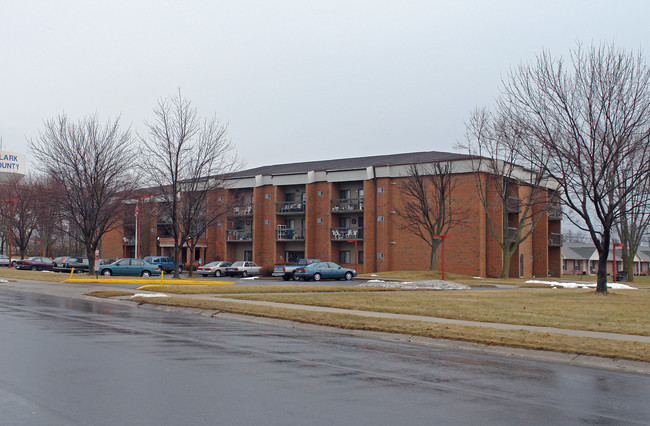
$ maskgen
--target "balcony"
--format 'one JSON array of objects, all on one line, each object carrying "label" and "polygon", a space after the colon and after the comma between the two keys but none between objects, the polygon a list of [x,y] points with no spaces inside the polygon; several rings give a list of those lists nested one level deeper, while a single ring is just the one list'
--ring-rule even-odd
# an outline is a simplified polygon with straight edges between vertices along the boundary
[{"label": "balcony", "polygon": [[510,241],[514,241],[517,237],[517,227],[508,227],[507,230],[506,238]]},{"label": "balcony", "polygon": [[507,213],[519,213],[521,201],[521,199],[513,197],[509,197],[506,199],[506,203],[505,205]]},{"label": "balcony", "polygon": [[135,236],[123,236],[122,240],[123,244],[124,244],[128,246],[134,246],[135,244]]},{"label": "balcony", "polygon": [[234,229],[232,230],[226,230],[226,235],[227,241],[231,242],[244,241],[252,241],[252,230],[242,229]]},{"label": "balcony", "polygon": [[248,217],[253,216],[253,205],[240,205],[234,207],[230,215],[232,216],[241,217]]},{"label": "balcony", "polygon": [[288,228],[282,227],[285,225],[279,225],[276,231],[276,239],[279,241],[284,241],[293,240],[304,241],[305,237],[305,230],[301,228]]},{"label": "balcony", "polygon": [[553,247],[557,247],[561,246],[562,239],[562,235],[558,233],[549,233],[548,241],[548,245]]},{"label": "balcony", "polygon": [[335,199],[331,200],[331,209],[332,213],[357,213],[363,211],[364,202],[363,198],[357,198],[355,199]]},{"label": "balcony", "polygon": [[276,202],[276,214],[283,215],[300,214],[304,214],[305,210],[305,202],[299,201],[290,201],[288,202]]},{"label": "balcony", "polygon": [[548,219],[553,220],[561,220],[562,218],[562,210],[560,206],[553,205],[548,207],[547,212],[548,215]]},{"label": "balcony", "polygon": [[346,228],[339,227],[335,228],[331,228],[331,240],[339,241],[342,240],[363,240],[363,228]]}]

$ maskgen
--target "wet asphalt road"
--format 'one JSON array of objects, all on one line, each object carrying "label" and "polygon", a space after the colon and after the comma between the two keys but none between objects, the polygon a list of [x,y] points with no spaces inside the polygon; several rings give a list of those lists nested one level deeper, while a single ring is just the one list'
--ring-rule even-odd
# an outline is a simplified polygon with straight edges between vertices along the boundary
[{"label": "wet asphalt road", "polygon": [[0,289],[0,423],[7,425],[137,424],[142,425],[215,424],[404,425],[441,424],[648,424],[650,420],[650,376],[578,367],[391,342],[308,329],[294,329],[263,324],[161,311],[144,306],[135,307]]}]

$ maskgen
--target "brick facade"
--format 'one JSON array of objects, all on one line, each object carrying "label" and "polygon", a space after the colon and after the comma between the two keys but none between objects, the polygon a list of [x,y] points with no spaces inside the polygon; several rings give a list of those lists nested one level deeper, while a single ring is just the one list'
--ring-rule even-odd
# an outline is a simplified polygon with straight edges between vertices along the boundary
[{"label": "brick facade", "polygon": [[[231,202],[236,198],[244,200],[209,229],[199,251],[205,262],[221,258],[231,261],[242,260],[246,256],[262,266],[269,266],[300,254],[308,258],[321,258],[357,268],[360,273],[395,270],[420,270],[429,268],[430,248],[426,243],[402,228],[404,219],[397,214],[404,202],[404,196],[400,190],[408,163],[362,165],[348,168],[336,167],[307,169],[312,164],[300,163],[295,166],[295,172],[283,169],[281,173],[274,173],[272,166],[256,175],[256,170],[240,172],[233,177],[233,187],[211,198],[210,203]],[[445,244],[445,271],[474,276],[499,277],[502,268],[501,250],[490,229],[490,222],[477,195],[476,174],[467,172],[455,174],[456,184],[451,197],[451,208],[465,213],[467,219],[449,231]],[[552,244],[551,233],[559,234],[561,227],[560,218],[550,218],[545,212],[530,238],[522,243],[511,259],[510,276],[541,277],[560,274],[560,247]],[[142,254],[166,254],[165,247],[161,247],[155,217],[147,213],[147,202],[142,202],[143,222],[140,228]],[[107,234],[102,243],[103,257],[123,257],[124,247],[122,241],[126,227]],[[501,237],[506,230],[502,221],[503,205],[498,202],[495,189],[488,186],[484,195],[489,201],[493,229]],[[529,190],[523,185],[517,187],[517,196],[525,197]],[[441,252],[439,248],[436,263],[439,270],[441,263]],[[484,184],[489,180],[479,176]]]}]

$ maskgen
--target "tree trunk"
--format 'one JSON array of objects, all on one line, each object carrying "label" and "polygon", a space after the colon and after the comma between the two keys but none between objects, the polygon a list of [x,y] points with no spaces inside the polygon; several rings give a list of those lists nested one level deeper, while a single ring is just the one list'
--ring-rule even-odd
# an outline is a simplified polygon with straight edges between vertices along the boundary
[{"label": "tree trunk", "polygon": [[430,262],[430,270],[433,271],[436,269],[436,260],[437,248],[438,248],[440,244],[440,240],[436,240],[434,239],[431,247]]},{"label": "tree trunk", "polygon": [[500,278],[503,279],[509,279],[509,272],[512,256],[510,252],[510,250],[504,249],[503,252],[503,262],[501,274]]},{"label": "tree trunk", "polygon": [[179,246],[175,245],[173,251],[174,268],[173,277],[177,279],[181,277],[180,276],[178,265],[178,247]]},{"label": "tree trunk", "polygon": [[597,282],[596,293],[607,293],[607,260],[608,252],[606,251],[603,253],[599,251],[599,256],[597,276]]},{"label": "tree trunk", "polygon": [[633,282],[634,280],[634,256],[627,256],[623,258],[624,271],[627,273],[627,277],[626,281],[629,282]]},{"label": "tree trunk", "polygon": [[190,277],[190,279],[193,275],[193,267],[194,259],[195,247],[193,244],[190,248],[190,257],[188,262],[189,266],[189,273],[188,277]]}]

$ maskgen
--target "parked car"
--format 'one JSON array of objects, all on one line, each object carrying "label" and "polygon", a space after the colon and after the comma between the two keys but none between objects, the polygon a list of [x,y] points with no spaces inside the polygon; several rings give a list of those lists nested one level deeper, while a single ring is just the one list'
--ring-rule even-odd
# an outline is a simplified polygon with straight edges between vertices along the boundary
[{"label": "parked car", "polygon": [[[174,262],[172,258],[168,256],[148,256],[144,258],[144,261],[157,266],[166,273],[170,273],[174,271]],[[179,263],[179,266],[182,270],[182,263]]]},{"label": "parked car", "polygon": [[224,261],[214,261],[206,264],[207,265],[200,266],[197,270],[197,272],[205,277],[212,275],[216,277],[220,277],[220,276],[224,275],[226,268],[232,265],[230,262]]},{"label": "parked car", "polygon": [[52,259],[45,257],[34,256],[27,259],[20,260],[15,262],[15,269],[27,269],[35,271],[40,271],[47,270],[52,271],[54,263]]},{"label": "parked car", "polygon": [[236,276],[247,277],[253,275],[259,275],[260,273],[261,267],[251,261],[237,261],[230,266],[225,268],[225,276]]},{"label": "parked car", "polygon": [[288,263],[276,264],[273,271],[272,276],[282,276],[283,280],[287,281],[291,279],[297,280],[297,277],[295,275],[295,271],[300,268],[309,264],[321,262],[321,259],[299,259],[298,263]]},{"label": "parked car", "polygon": [[53,265],[54,267],[58,266],[63,263],[69,258],[72,256],[61,256],[53,259]]},{"label": "parked car", "polygon": [[11,260],[10,260],[9,256],[5,255],[0,255],[0,266],[8,267]]},{"label": "parked car", "polygon": [[161,271],[160,267],[152,264],[141,259],[129,258],[124,258],[107,265],[101,265],[99,268],[99,274],[106,276],[117,275],[137,276],[148,277],[154,275],[160,275]]},{"label": "parked car", "polygon": [[74,272],[88,272],[89,268],[88,258],[74,257],[67,257],[64,262],[60,262],[53,267],[54,272],[70,272],[74,268]]},{"label": "parked car", "polygon": [[295,274],[297,278],[301,278],[306,281],[313,279],[318,282],[322,279],[334,279],[341,280],[339,279],[351,280],[352,278],[357,276],[357,272],[353,269],[341,267],[341,266],[333,262],[322,262],[318,263],[313,263],[297,270]]}]

